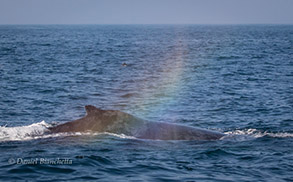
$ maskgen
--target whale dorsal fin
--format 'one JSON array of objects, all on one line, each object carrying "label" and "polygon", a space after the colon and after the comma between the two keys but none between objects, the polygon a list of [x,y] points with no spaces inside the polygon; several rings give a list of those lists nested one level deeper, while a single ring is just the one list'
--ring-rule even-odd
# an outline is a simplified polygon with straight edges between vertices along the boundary
[{"label": "whale dorsal fin", "polygon": [[86,105],[85,108],[85,109],[87,113],[87,115],[88,115],[97,111],[98,110],[100,110],[94,106],[90,105]]}]

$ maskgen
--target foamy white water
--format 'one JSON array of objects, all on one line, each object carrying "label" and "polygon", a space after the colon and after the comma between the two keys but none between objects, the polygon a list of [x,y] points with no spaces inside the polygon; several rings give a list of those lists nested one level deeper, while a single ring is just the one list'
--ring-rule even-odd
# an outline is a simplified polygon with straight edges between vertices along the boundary
[{"label": "foamy white water", "polygon": [[[122,134],[118,134],[106,132],[101,133],[95,132],[82,132],[62,133],[48,134],[48,128],[53,126],[50,124],[44,121],[39,122],[31,124],[32,125],[22,126],[12,127],[0,126],[0,141],[13,141],[30,140],[43,138],[56,137],[74,136],[97,135],[108,135],[124,139],[136,139],[135,137]],[[237,130],[225,132],[226,136],[222,137],[222,139],[230,139],[240,141],[248,140],[262,137],[267,136],[278,138],[282,138],[293,137],[293,133],[281,132],[274,133],[265,131],[265,132],[260,131],[256,129],[245,129],[243,130]]]},{"label": "foamy white water", "polygon": [[263,132],[256,129],[250,128],[252,129],[237,130],[225,132],[225,134],[228,136],[225,136],[221,139],[228,139],[245,140],[257,138],[260,138],[266,136],[272,137],[275,138],[282,138],[293,137],[293,133],[281,132],[274,133],[265,131]]},{"label": "foamy white water", "polygon": [[51,125],[45,122],[46,121],[41,121],[41,122],[30,124],[32,125],[22,126],[12,127],[0,126],[0,141],[11,141],[24,140],[28,140],[36,138],[42,136],[48,129]]},{"label": "foamy white water", "polygon": [[15,141],[30,140],[43,138],[56,137],[75,136],[96,135],[108,135],[124,139],[135,139],[135,137],[129,136],[122,134],[118,134],[105,132],[101,133],[95,132],[82,132],[62,133],[49,134],[45,132],[49,132],[48,128],[52,126],[51,124],[44,122],[46,121],[41,121],[43,122],[34,123],[30,125],[13,127],[0,126],[0,142],[3,141]]}]

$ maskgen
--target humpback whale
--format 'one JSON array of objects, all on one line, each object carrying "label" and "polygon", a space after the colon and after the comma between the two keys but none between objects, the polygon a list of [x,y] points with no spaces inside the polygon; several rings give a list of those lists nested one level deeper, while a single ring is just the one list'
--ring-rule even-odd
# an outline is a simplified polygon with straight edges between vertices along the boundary
[{"label": "humpback whale", "polygon": [[116,110],[103,110],[91,105],[85,106],[87,114],[83,117],[79,119],[49,128],[50,133],[73,132],[106,132],[118,134],[123,134],[128,136],[132,136],[140,139],[163,140],[217,140],[224,136],[225,134],[208,130],[176,124],[171,123],[159,122],[148,121],[138,118],[127,113]]}]

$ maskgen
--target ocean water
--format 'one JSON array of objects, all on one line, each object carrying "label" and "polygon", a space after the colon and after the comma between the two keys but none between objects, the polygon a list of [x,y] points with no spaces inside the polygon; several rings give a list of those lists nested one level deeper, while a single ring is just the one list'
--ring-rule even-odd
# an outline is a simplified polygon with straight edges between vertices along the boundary
[{"label": "ocean water", "polygon": [[[287,25],[8,25],[0,25],[0,181],[293,181],[293,25]],[[217,141],[175,141],[143,140],[122,134],[104,133],[76,133],[44,134],[50,126],[77,119],[85,115],[84,106],[89,104],[105,109],[120,110],[150,121],[168,122],[203,128],[226,133],[225,137]]]}]

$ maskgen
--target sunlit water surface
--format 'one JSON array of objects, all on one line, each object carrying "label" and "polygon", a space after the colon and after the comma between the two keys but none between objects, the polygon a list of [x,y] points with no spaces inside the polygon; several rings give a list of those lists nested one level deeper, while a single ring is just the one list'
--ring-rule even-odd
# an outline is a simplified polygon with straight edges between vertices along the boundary
[{"label": "sunlit water surface", "polygon": [[[141,25],[131,26],[127,25],[71,26],[60,25],[56,26],[10,26],[0,25],[0,181],[28,180],[49,181],[63,180],[74,181],[135,181],[139,180],[156,181],[292,181],[293,176],[293,25],[241,25],[237,26]],[[103,133],[82,133],[44,134],[49,126],[77,119],[85,115],[84,106],[89,104],[102,108],[120,110],[147,120],[176,123],[223,132],[228,135],[217,141],[163,141],[141,140],[121,134]]]}]

